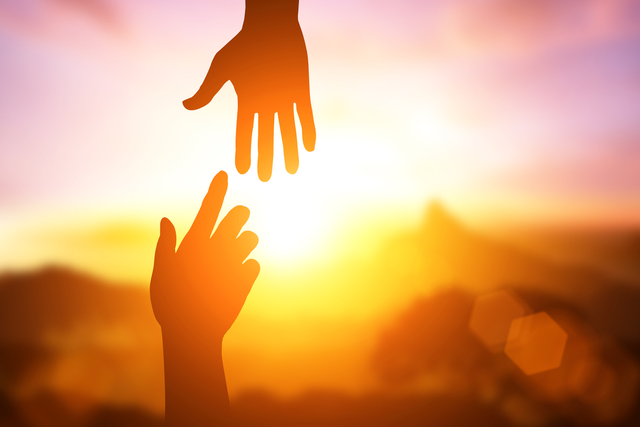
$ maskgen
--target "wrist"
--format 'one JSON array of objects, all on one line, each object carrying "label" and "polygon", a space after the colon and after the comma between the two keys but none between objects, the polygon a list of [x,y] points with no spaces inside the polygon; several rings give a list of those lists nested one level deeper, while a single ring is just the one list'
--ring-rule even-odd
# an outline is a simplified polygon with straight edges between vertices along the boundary
[{"label": "wrist", "polygon": [[223,338],[224,334],[216,333],[212,333],[211,331],[199,330],[196,328],[179,328],[167,326],[161,326],[163,342],[165,346],[184,348],[185,353],[196,351],[202,354],[217,353],[221,352]]},{"label": "wrist", "polygon": [[165,424],[170,427],[181,427],[187,425],[191,427],[204,427],[214,425],[226,426],[230,424],[230,410],[222,359],[222,337],[217,338],[205,337],[201,334],[170,329],[162,327],[164,362],[165,396]]},{"label": "wrist", "polygon": [[243,29],[260,28],[288,25],[298,25],[298,10],[299,0],[246,0],[245,13]]}]

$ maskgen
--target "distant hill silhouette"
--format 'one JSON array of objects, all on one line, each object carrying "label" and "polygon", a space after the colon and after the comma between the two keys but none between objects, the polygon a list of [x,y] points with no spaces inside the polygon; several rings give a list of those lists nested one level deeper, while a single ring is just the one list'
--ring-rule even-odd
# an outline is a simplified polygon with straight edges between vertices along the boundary
[{"label": "distant hill silhouette", "polygon": [[151,309],[147,288],[139,286],[114,285],[87,275],[59,267],[48,267],[35,272],[21,273],[6,273],[0,276],[0,344],[40,344],[53,343],[56,339],[69,340],[73,336],[82,335],[82,339],[98,344],[100,340],[114,340],[101,334],[102,331],[118,329],[137,341],[158,340],[149,336],[150,331],[160,333]]},{"label": "distant hill silhouette", "polygon": [[456,283],[475,294],[487,292],[503,287],[515,288],[522,296],[527,296],[535,310],[549,309],[549,303],[571,307],[574,311],[584,313],[600,331],[630,342],[640,341],[640,286],[614,279],[594,267],[559,263],[524,251],[506,243],[470,230],[453,216],[442,204],[435,202],[428,207],[422,227],[414,232],[404,234],[390,241],[376,263],[390,266],[390,271],[383,275],[381,280],[390,281],[399,277],[408,282],[417,290],[438,288],[444,284]]},{"label": "distant hill silhouette", "polygon": [[83,415],[76,408],[77,395],[88,407],[105,404],[135,406],[157,413],[162,410],[163,400],[162,350],[160,330],[154,318],[146,287],[114,285],[84,274],[58,267],[50,267],[27,273],[7,273],[0,277],[0,392],[12,396],[21,396],[19,408],[29,408],[28,413],[40,411],[45,418],[60,418],[59,413],[70,413],[69,417]]},{"label": "distant hill silhouette", "polygon": [[582,265],[590,265],[596,267],[612,277],[618,278],[625,281],[630,281],[640,286],[640,230],[636,228],[622,229],[613,227],[594,229],[570,229],[554,227],[537,227],[533,228],[521,228],[509,230],[508,234],[501,232],[504,239],[528,251],[542,254],[558,261]]},{"label": "distant hill silhouette", "polygon": [[460,237],[468,232],[459,220],[440,202],[435,200],[428,205],[423,221],[424,229],[432,238],[443,237],[451,238],[456,236]]}]

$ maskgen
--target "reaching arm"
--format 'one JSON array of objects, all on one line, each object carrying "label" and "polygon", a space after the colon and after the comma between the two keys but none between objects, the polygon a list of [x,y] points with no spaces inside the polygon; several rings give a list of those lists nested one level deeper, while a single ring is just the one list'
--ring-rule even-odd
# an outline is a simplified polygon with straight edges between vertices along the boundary
[{"label": "reaching arm", "polygon": [[249,210],[241,205],[233,208],[213,232],[227,189],[227,174],[221,171],[213,180],[193,223],[176,252],[176,233],[172,223],[164,217],[161,223],[161,234],[157,245],[150,290],[154,314],[162,329],[165,369],[165,418],[167,426],[206,426],[231,424],[229,403],[221,353],[223,336],[236,319],[259,272],[260,266],[254,259],[245,260],[258,243],[257,235],[249,231],[239,233],[249,216]]},{"label": "reaching arm", "polygon": [[165,420],[166,426],[174,427],[181,426],[226,426],[232,424],[225,377],[221,353],[222,345],[222,339],[203,340],[192,336],[186,336],[179,331],[167,331],[164,327],[162,332],[163,340],[165,384]]}]

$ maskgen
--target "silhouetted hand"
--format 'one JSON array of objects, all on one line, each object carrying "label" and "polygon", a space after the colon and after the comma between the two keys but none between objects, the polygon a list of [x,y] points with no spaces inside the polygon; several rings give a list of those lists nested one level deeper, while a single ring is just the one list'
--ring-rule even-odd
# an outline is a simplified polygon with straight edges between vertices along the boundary
[{"label": "silhouetted hand", "polygon": [[308,151],[314,151],[316,133],[310,101],[308,59],[303,35],[297,19],[298,9],[298,0],[247,0],[244,24],[240,32],[224,47],[214,57],[209,70],[200,88],[193,97],[184,101],[184,106],[190,110],[199,109],[209,103],[226,81],[231,81],[238,97],[236,145],[236,166],[239,173],[244,174],[249,170],[251,162],[251,144],[254,116],[258,112],[258,176],[263,181],[269,181],[272,172],[274,127],[274,116],[277,112],[282,136],[286,170],[293,175],[299,166],[297,139],[294,117],[294,103],[301,123],[303,144]]},{"label": "silhouetted hand", "polygon": [[227,189],[227,174],[221,171],[213,180],[191,227],[176,252],[176,233],[173,224],[166,218],[162,218],[160,237],[157,244],[150,292],[154,314],[162,329],[165,375],[165,420],[167,426],[231,426],[232,422],[221,352],[223,337],[238,315],[261,267],[254,259],[245,260],[258,243],[258,237],[248,230],[238,235],[249,216],[249,209],[238,205],[230,211],[212,235]]},{"label": "silhouetted hand", "polygon": [[227,174],[221,171],[213,180],[193,223],[176,253],[176,233],[173,224],[166,217],[161,220],[161,234],[157,245],[150,293],[155,316],[162,327],[178,330],[190,329],[206,334],[208,338],[222,338],[236,318],[260,270],[258,262],[252,259],[244,261],[258,243],[258,237],[250,230],[238,235],[249,216],[249,210],[243,206],[237,206],[229,212],[212,235],[227,189]]}]

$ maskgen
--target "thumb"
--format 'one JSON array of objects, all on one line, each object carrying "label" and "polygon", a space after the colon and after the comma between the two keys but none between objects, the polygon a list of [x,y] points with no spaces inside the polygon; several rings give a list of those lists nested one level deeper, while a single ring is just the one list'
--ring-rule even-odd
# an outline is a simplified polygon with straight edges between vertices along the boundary
[{"label": "thumb", "polygon": [[190,98],[183,101],[184,107],[189,110],[195,110],[203,107],[209,103],[221,88],[229,79],[225,70],[224,48],[214,56],[209,69],[201,86],[197,92]]},{"label": "thumb", "polygon": [[160,225],[160,236],[157,243],[154,262],[154,273],[156,273],[166,269],[170,266],[172,259],[175,254],[176,236],[175,227],[168,218],[162,218]]}]

